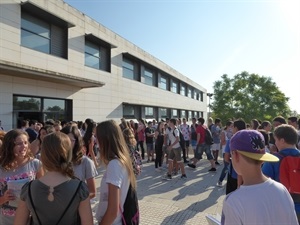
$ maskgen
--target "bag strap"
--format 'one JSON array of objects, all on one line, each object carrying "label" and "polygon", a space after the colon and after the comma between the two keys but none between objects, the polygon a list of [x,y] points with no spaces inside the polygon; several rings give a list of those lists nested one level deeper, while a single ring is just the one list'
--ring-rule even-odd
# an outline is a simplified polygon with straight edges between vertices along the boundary
[{"label": "bag strap", "polygon": [[[127,225],[126,222],[125,218],[122,211],[121,205],[119,203],[119,209],[121,214],[122,220],[122,225]],[[129,193],[131,190],[131,182],[129,185],[127,194],[125,200],[126,202],[127,196],[128,198]],[[125,204],[125,202],[123,203]]]},{"label": "bag strap", "polygon": [[29,182],[28,191],[30,202],[32,206],[34,212],[38,220],[39,225],[41,225],[41,222],[37,213],[36,214],[36,210],[32,200],[31,191],[31,185],[32,181]]},{"label": "bag strap", "polygon": [[69,208],[73,201],[81,185],[82,181],[80,179],[80,181],[75,192],[72,197],[68,204],[68,205],[65,209],[60,218],[56,224],[56,225],[59,224],[59,223]]},{"label": "bag strap", "polygon": [[[73,201],[81,185],[82,181],[80,181],[77,187],[75,192],[72,197],[64,211],[60,217],[57,223],[56,224],[56,225],[59,224],[59,223],[69,208]],[[40,225],[41,225],[41,222],[37,213],[36,214],[36,210],[32,200],[31,191],[31,187],[30,189],[32,181],[30,181],[29,184],[28,190],[29,194],[29,198],[32,206],[33,208],[33,210],[38,220],[39,224]]]}]

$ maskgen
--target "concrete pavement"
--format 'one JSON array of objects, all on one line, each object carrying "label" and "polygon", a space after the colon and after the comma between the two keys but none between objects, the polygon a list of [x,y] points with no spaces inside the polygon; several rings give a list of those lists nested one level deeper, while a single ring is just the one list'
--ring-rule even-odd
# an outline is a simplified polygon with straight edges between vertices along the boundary
[{"label": "concrete pavement", "polygon": [[[204,159],[197,163],[197,169],[192,169],[187,166],[185,167],[187,176],[188,178],[184,180],[180,178],[181,174],[180,173],[171,180],[170,181],[162,180],[162,176],[167,172],[156,172],[154,168],[154,163],[145,163],[144,161],[142,174],[137,179],[138,184],[137,189],[139,201],[140,213],[140,224],[143,225],[178,225],[184,224],[189,225],[196,225],[194,224],[204,225],[208,224],[205,218],[205,215],[210,214],[221,214],[223,201],[225,196],[225,187],[217,187],[216,185],[224,164],[217,166],[217,172],[207,172],[211,164],[205,159]],[[103,169],[99,168],[99,174],[96,179],[98,190],[99,193],[99,185],[102,178]],[[93,200],[92,204],[93,212],[97,206],[97,201]],[[221,162],[222,158],[218,160]]]}]

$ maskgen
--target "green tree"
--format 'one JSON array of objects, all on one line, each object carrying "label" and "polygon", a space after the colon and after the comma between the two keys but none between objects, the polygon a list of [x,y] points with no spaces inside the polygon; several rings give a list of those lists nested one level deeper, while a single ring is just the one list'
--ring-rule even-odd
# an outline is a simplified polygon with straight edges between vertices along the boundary
[{"label": "green tree", "polygon": [[216,118],[221,118],[223,122],[227,121],[228,119],[243,118],[246,122],[250,122],[251,119],[270,120],[279,115],[287,118],[291,113],[288,103],[289,98],[282,92],[279,89],[275,82],[272,81],[271,77],[267,77],[256,74],[250,74],[247,72],[243,72],[236,75],[231,79],[225,74],[221,77],[222,80],[214,82],[214,100],[211,104],[211,108]]}]

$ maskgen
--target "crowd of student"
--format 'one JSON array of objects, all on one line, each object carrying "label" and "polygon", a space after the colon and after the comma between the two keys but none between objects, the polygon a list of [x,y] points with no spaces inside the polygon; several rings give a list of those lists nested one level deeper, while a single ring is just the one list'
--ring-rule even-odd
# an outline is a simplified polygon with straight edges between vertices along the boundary
[{"label": "crowd of student", "polygon": [[[300,157],[299,142],[299,120],[295,117],[290,117],[286,120],[282,117],[275,117],[272,122],[253,119],[248,127],[243,119],[228,121],[223,128],[220,119],[209,119],[206,126],[204,118],[194,119],[188,124],[186,119],[164,119],[158,123],[154,120],[147,123],[142,118],[136,123],[132,120],[128,121],[122,118],[120,125],[114,121],[105,121],[97,124],[91,119],[87,119],[83,122],[62,122],[49,120],[44,125],[34,120],[22,122],[20,129],[14,129],[7,132],[0,130],[0,224],[26,225],[30,219],[35,224],[93,224],[90,200],[96,196],[95,176],[100,162],[106,166],[100,186],[100,195],[96,218],[100,224],[122,224],[125,199],[130,188],[136,189],[136,176],[142,172],[137,162],[139,154],[144,163],[154,162],[154,169],[158,172],[167,171],[163,179],[170,180],[180,171],[182,179],[187,179],[188,175],[185,170],[185,162],[189,168],[196,168],[197,162],[202,159],[204,152],[210,164],[209,172],[215,172],[218,165],[219,150],[223,155],[223,167],[217,186],[222,186],[227,174],[226,191],[226,198],[223,205],[222,224],[298,224],[300,212],[300,192],[288,190],[288,184],[284,183],[280,175],[280,162],[288,155]],[[8,186],[19,180],[26,182],[19,194]],[[207,134],[206,130],[210,130],[214,144],[208,144],[205,138]],[[193,157],[188,162],[190,146],[193,151]],[[18,201],[18,206],[12,203]],[[299,179],[296,183],[300,187]]]},{"label": "crowd of student", "polygon": [[36,121],[31,121],[20,129],[13,129],[7,132],[3,131],[1,136],[0,153],[0,224],[11,225],[31,224],[35,225],[48,224],[78,224],[93,225],[93,218],[90,199],[96,196],[95,178],[97,174],[96,168],[100,161],[106,168],[100,186],[99,202],[95,217],[101,225],[112,224],[122,224],[125,199],[130,185],[130,190],[136,190],[136,180],[125,138],[119,126],[114,120],[106,121],[96,124],[92,119],[86,119],[83,127],[78,128],[78,123],[72,122],[63,124],[49,120],[43,126]]}]

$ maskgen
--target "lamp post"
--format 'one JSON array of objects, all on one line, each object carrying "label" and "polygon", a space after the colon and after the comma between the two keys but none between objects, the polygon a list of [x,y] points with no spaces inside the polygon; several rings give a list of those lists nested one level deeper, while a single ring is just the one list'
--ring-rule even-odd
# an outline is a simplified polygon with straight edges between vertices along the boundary
[{"label": "lamp post", "polygon": [[208,117],[210,117],[210,106],[211,108],[210,101],[211,99],[214,94],[212,93],[207,93],[207,95],[209,98],[208,111],[209,109],[208,113]]}]

